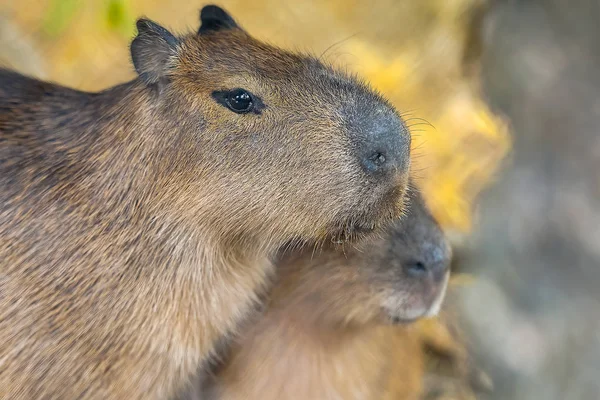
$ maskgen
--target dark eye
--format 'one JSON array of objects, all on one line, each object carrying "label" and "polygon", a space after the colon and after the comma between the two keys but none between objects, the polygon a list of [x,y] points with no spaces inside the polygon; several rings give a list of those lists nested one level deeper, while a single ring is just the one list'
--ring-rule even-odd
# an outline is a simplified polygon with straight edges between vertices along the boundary
[{"label": "dark eye", "polygon": [[253,107],[253,101],[251,95],[246,91],[242,89],[236,89],[236,90],[229,92],[226,98],[227,104],[232,111],[240,113],[245,113],[251,111]]},{"label": "dark eye", "polygon": [[220,104],[226,107],[235,113],[242,114],[253,112],[258,114],[264,106],[259,98],[246,90],[239,88],[227,91],[216,91],[212,93],[213,98]]}]

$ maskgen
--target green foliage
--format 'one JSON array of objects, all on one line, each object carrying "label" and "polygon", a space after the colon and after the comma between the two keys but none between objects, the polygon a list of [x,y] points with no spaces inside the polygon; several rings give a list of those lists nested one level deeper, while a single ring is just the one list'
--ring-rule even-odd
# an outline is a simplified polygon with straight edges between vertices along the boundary
[{"label": "green foliage", "polygon": [[115,31],[124,36],[131,37],[134,33],[134,25],[125,0],[108,0],[106,11],[106,21],[110,29]]},{"label": "green foliage", "polygon": [[50,3],[49,10],[44,20],[42,28],[45,34],[51,37],[55,37],[61,34],[67,27],[79,8],[82,4],[82,1],[78,0],[52,0]]}]

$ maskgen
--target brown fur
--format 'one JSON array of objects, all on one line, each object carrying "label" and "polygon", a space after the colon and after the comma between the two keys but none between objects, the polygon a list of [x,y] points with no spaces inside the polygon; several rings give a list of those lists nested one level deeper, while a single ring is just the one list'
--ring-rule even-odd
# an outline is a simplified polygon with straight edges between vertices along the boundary
[{"label": "brown fur", "polygon": [[[346,118],[339,113],[341,97],[355,116],[370,118],[374,112],[396,115],[394,110],[366,86],[319,63],[316,59],[288,52],[260,43],[239,28],[171,39],[142,20],[138,26],[142,31],[132,46],[139,79],[98,93],[86,93],[32,79],[4,70],[0,71],[0,352],[0,399],[155,399],[167,397],[184,384],[213,349],[217,340],[231,333],[252,306],[271,269],[270,255],[283,244],[296,240],[312,241],[353,234],[356,227],[370,227],[400,213],[408,166],[408,146],[404,151],[403,167],[386,184],[368,179],[357,164]],[[214,101],[211,91],[243,87],[262,97],[267,107],[260,115],[239,116]],[[405,146],[409,145],[408,133],[402,129]]]},{"label": "brown fur", "polygon": [[[307,252],[285,258],[278,263],[278,279],[272,292],[268,308],[258,322],[252,322],[215,369],[214,376],[204,376],[188,399],[196,397],[224,400],[253,399],[269,400],[308,399],[399,399],[416,398],[420,391],[423,362],[418,331],[389,324],[390,320],[413,318],[432,314],[432,308],[438,308],[447,284],[450,248],[439,227],[429,214],[418,194],[414,193],[411,199],[409,213],[386,235],[344,253],[333,249],[317,255]],[[407,275],[402,266],[416,259],[430,265],[439,261],[444,279],[427,283]]]}]

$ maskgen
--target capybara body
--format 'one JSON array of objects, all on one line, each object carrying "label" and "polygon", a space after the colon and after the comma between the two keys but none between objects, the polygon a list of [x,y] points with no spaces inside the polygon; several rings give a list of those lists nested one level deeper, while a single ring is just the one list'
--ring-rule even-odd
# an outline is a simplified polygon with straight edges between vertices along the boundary
[{"label": "capybara body", "polygon": [[306,251],[285,256],[277,264],[277,278],[264,314],[250,324],[216,363],[211,373],[204,374],[184,399],[252,400],[349,399],[361,400],[402,399],[416,398],[420,391],[423,362],[418,331],[413,331],[411,325],[397,326],[438,312],[448,281],[451,250],[439,226],[431,216],[418,192],[414,190],[409,197],[407,214],[384,234],[345,251],[328,249],[319,254]]},{"label": "capybara body", "polygon": [[4,70],[0,71],[0,334],[0,399],[163,399],[178,391],[214,349],[216,341],[232,333],[254,303],[272,268],[270,258],[282,244],[297,241],[309,243],[348,239],[401,213],[408,172],[410,138],[398,114],[365,84],[323,65],[313,57],[283,51],[254,40],[221,8],[209,5],[202,10],[202,26],[197,33],[176,37],[150,20],[138,20],[138,34],[130,46],[137,79],[98,93],[87,93],[32,79]]}]

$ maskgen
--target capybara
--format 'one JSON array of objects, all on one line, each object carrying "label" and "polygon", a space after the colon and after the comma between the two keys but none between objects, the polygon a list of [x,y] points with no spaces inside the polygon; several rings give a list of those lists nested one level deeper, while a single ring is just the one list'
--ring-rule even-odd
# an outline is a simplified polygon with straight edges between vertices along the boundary
[{"label": "capybara", "polygon": [[200,31],[178,37],[149,19],[137,20],[138,33],[131,45],[131,56],[138,75],[134,80],[96,93],[88,93],[25,77],[15,72],[0,69],[0,381],[0,399],[164,399],[176,393],[214,349],[216,342],[231,334],[254,305],[272,268],[271,256],[284,244],[296,241],[316,244],[351,240],[402,214],[410,161],[410,135],[397,111],[365,83],[321,63],[316,57],[282,50],[254,39],[218,6],[207,6],[202,10]]}]

